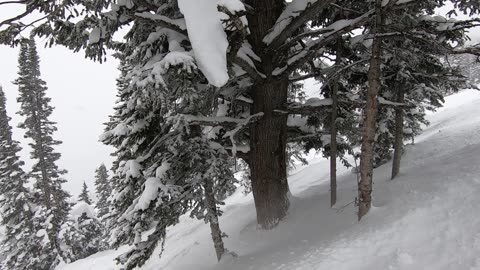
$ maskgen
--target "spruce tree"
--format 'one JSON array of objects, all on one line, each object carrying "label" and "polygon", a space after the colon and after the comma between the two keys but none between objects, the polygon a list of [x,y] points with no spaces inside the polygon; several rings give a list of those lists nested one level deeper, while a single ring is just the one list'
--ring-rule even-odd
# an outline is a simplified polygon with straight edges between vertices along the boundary
[{"label": "spruce tree", "polygon": [[84,182],[82,188],[82,190],[79,196],[78,201],[82,201],[91,206],[92,202],[89,196],[89,192],[88,187],[85,181]]},{"label": "spruce tree", "polygon": [[21,108],[18,114],[24,117],[24,121],[18,125],[20,128],[25,129],[25,138],[31,139],[31,158],[35,161],[29,174],[34,180],[34,189],[40,196],[38,203],[43,210],[39,212],[43,213],[43,219],[46,224],[51,252],[47,255],[50,257],[42,262],[53,267],[61,260],[62,252],[61,248],[58,243],[57,239],[60,228],[67,218],[70,207],[67,200],[70,196],[62,187],[62,183],[67,181],[62,177],[67,171],[59,169],[56,163],[61,157],[60,153],[55,152],[54,147],[62,143],[53,138],[53,134],[57,129],[55,126],[56,123],[49,120],[54,108],[49,104],[51,99],[46,96],[46,83],[40,77],[39,57],[36,48],[34,39],[26,39],[21,42],[21,47],[19,59],[19,68],[18,77],[14,83],[18,86],[19,96],[17,100],[20,104]]},{"label": "spruce tree", "polygon": [[[326,67],[324,59],[331,59],[331,46],[343,37],[352,45],[358,42],[351,30],[364,29],[367,37],[359,42],[371,43],[375,9],[371,2],[359,1],[319,1],[236,0],[222,1],[210,11],[220,10],[226,39],[213,41],[225,45],[226,62],[221,83],[213,77],[208,65],[200,56],[205,50],[196,50],[195,27],[205,22],[188,22],[204,14],[189,14],[187,9],[200,1],[146,1],[97,1],[96,5],[80,5],[83,10],[77,15],[67,13],[78,3],[68,3],[58,8],[53,2],[42,5],[33,2],[29,7],[47,12],[54,10],[49,17],[56,24],[41,24],[33,33],[50,37],[50,41],[77,50],[85,48],[86,55],[95,60],[104,61],[106,48],[124,52],[130,69],[120,96],[120,101],[103,138],[104,142],[117,148],[113,179],[114,187],[112,222],[112,234],[117,244],[134,243],[133,249],[121,258],[129,269],[142,264],[151,256],[154,247],[165,240],[166,227],[176,224],[179,216],[191,210],[198,218],[205,214],[205,191],[210,189],[208,181],[212,181],[217,200],[222,199],[232,182],[220,177],[224,172],[223,157],[228,154],[242,158],[249,164],[258,225],[264,229],[272,229],[286,216],[289,206],[289,188],[287,178],[287,142],[299,142],[318,148],[328,145],[329,141],[321,132],[327,122],[317,121],[318,129],[306,129],[304,123],[296,126],[289,125],[305,114],[317,114],[317,118],[348,125],[353,117],[355,109],[365,105],[366,65],[360,65],[364,72],[359,76],[353,73],[343,76],[337,93],[339,105],[337,119],[332,119],[329,114],[322,116],[324,107],[332,106],[330,99],[304,104],[288,105],[292,84],[307,78],[323,79],[333,69]],[[377,95],[369,95],[368,133],[365,137],[368,154],[364,168],[365,182],[360,201],[366,213],[370,205],[372,166],[370,160],[376,123],[374,115]],[[442,5],[445,1],[392,1],[379,2],[378,9],[385,13],[424,3]],[[371,58],[371,48],[367,48],[367,55],[358,55],[355,49],[351,48],[352,57],[345,53],[347,60],[335,68],[334,73],[339,73]],[[113,40],[114,33],[126,25],[132,25],[123,44]],[[370,82],[376,83],[375,89],[381,91],[378,66],[380,59],[375,59]],[[2,42],[13,43],[16,29],[14,24],[0,36]],[[454,1],[460,9],[479,9],[471,1]],[[155,229],[145,242],[141,235],[154,225]],[[358,137],[358,132],[351,128],[344,133]],[[79,22],[72,23],[71,16],[78,17]],[[461,52],[447,45],[447,51]],[[348,121],[337,121],[344,115]],[[362,57],[358,63],[351,60]],[[210,30],[219,29],[219,24]],[[191,164],[190,159],[200,164]],[[378,42],[374,47],[382,48]]]},{"label": "spruce tree", "polygon": [[62,229],[59,238],[59,242],[63,245],[67,246],[68,248],[64,250],[63,255],[64,259],[67,263],[81,259],[89,256],[103,250],[107,247],[104,237],[105,233],[105,227],[95,214],[94,207],[82,201],[73,206],[67,221],[62,225]]},{"label": "spruce tree", "polygon": [[[171,55],[183,55],[185,63],[169,63],[170,59],[168,53],[163,59],[164,66],[158,79],[169,78],[167,85],[147,83],[141,92],[137,83],[146,79],[143,74],[132,74],[130,83],[119,80],[119,102],[102,138],[104,142],[117,148],[114,166],[114,194],[112,202],[112,212],[108,219],[112,242],[115,247],[129,242],[135,244],[131,250],[118,259],[125,264],[127,269],[143,264],[153,252],[154,248],[165,240],[166,228],[177,223],[180,216],[190,211],[192,217],[203,219],[210,223],[218,258],[222,256],[225,251],[218,222],[219,211],[217,206],[234,188],[235,180],[231,172],[228,155],[221,145],[208,138],[200,126],[191,124],[184,119],[213,100],[203,98],[212,96],[214,88],[205,85],[192,61],[182,47],[178,47]],[[122,60],[121,70],[135,70],[140,63],[132,60]],[[143,59],[140,55],[146,52],[145,47],[140,44],[129,59]],[[154,232],[145,240],[141,239],[141,233],[151,229],[155,223]],[[161,50],[167,40],[162,38],[155,49]],[[133,42],[140,42],[145,36],[134,36]],[[171,40],[168,42],[180,44],[181,40]]]},{"label": "spruce tree", "polygon": [[104,216],[109,213],[110,204],[108,199],[112,192],[112,188],[108,174],[107,168],[103,163],[95,170],[95,184],[96,192],[98,200],[96,204],[96,208],[98,212],[98,216],[100,219]]},{"label": "spruce tree", "polygon": [[34,250],[39,248],[33,221],[34,212],[36,208],[32,194],[26,187],[27,181],[27,174],[22,170],[23,163],[19,158],[18,154],[21,149],[18,142],[12,139],[12,128],[8,123],[10,119],[7,115],[6,106],[6,99],[2,88],[0,85],[0,193],[2,196],[0,200],[1,223],[5,228],[5,239],[3,240],[1,253],[4,258],[0,268],[5,269],[33,269],[35,265],[32,262],[32,258],[35,254]]}]

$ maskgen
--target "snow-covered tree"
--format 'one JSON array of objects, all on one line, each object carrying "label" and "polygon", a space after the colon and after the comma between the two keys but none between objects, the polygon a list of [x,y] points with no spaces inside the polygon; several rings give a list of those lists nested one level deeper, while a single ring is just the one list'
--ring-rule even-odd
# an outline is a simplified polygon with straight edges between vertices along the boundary
[{"label": "snow-covered tree", "polygon": [[34,269],[39,265],[35,261],[36,250],[41,250],[41,238],[36,236],[37,232],[33,220],[36,208],[33,196],[26,186],[28,178],[26,174],[21,168],[23,164],[18,155],[21,149],[18,142],[12,139],[12,129],[8,122],[10,119],[7,114],[6,107],[6,101],[5,94],[0,86],[0,192],[1,196],[0,201],[0,206],[1,222],[5,229],[5,239],[3,240],[1,253],[5,259],[2,262],[0,268],[5,269]]},{"label": "snow-covered tree", "polygon": [[90,198],[88,187],[85,181],[84,182],[82,188],[82,190],[78,198],[78,201],[80,202],[84,201],[83,202],[89,205],[93,204],[92,203],[92,200]]},{"label": "snow-covered tree", "polygon": [[[164,55],[157,79],[166,78],[164,83],[150,83],[142,73],[131,73],[129,84],[119,84],[119,99],[115,112],[102,139],[105,143],[115,146],[117,159],[114,163],[114,192],[112,212],[108,219],[112,242],[116,246],[126,243],[135,243],[135,248],[119,259],[126,264],[127,269],[143,264],[153,251],[156,246],[164,240],[167,227],[177,223],[180,216],[190,210],[192,216],[207,220],[215,231],[216,246],[220,256],[224,253],[223,243],[220,244],[222,234],[218,226],[218,214],[217,203],[224,199],[233,188],[234,179],[230,169],[230,163],[226,152],[221,145],[206,137],[206,132],[197,125],[191,125],[185,118],[195,117],[189,113],[195,113],[198,107],[202,108],[211,101],[211,96],[215,89],[203,83],[191,58],[182,47],[177,47],[178,51]],[[131,46],[138,49],[128,59],[122,60],[121,69],[128,70],[127,65],[135,72],[140,64],[136,62],[146,50],[142,45]],[[141,235],[155,224],[155,232],[148,237],[147,241],[141,241]],[[170,46],[182,43],[171,37]],[[162,48],[160,43],[151,48],[157,50]],[[141,41],[144,37],[135,37]]]},{"label": "snow-covered tree", "polygon": [[[405,114],[409,124],[414,124],[410,128],[409,136],[417,135],[418,130],[412,129],[425,122],[425,110],[441,106],[445,92],[457,90],[465,86],[465,80],[457,70],[444,65],[439,58],[448,53],[459,53],[459,49],[467,41],[466,30],[476,25],[473,21],[460,21],[435,15],[434,11],[438,6],[438,1],[429,1],[413,2],[401,9],[389,9],[380,2],[376,0],[376,19],[375,24],[369,26],[374,34],[371,47],[372,56],[368,75],[367,100],[363,134],[359,189],[359,218],[366,214],[371,204],[373,166],[376,158],[378,163],[389,157],[391,146],[395,148],[392,174],[392,178],[399,174],[400,160],[403,149],[404,122]],[[415,106],[414,110],[405,106],[405,102]],[[390,106],[396,109],[386,108]],[[371,68],[376,66],[375,71]],[[380,108],[382,113],[378,114]]]},{"label": "snow-covered tree", "polygon": [[98,199],[96,204],[96,208],[98,212],[98,216],[100,219],[107,214],[108,214],[110,205],[108,199],[112,192],[112,188],[108,174],[107,168],[103,163],[95,170],[95,184],[96,192]]},{"label": "snow-covered tree", "polygon": [[59,242],[68,248],[63,250],[63,255],[66,262],[70,262],[87,257],[100,251],[104,250],[107,246],[104,237],[105,231],[104,233],[105,228],[100,220],[96,217],[94,209],[90,204],[83,202],[79,202],[74,206],[73,206],[69,214],[68,220],[63,224],[59,233]]},{"label": "snow-covered tree", "polygon": [[[333,70],[333,76],[372,59],[370,81],[371,91],[368,99],[350,100],[371,113],[364,122],[366,143],[363,174],[366,181],[364,195],[370,197],[374,138],[376,129],[377,95],[381,85],[378,54],[382,45],[375,29],[380,13],[398,12],[418,3],[443,5],[446,1],[384,1],[376,6],[364,1],[304,0],[289,1],[267,0],[238,0],[118,1],[114,3],[104,0],[93,5],[65,2],[61,5],[48,1],[39,6],[34,3],[28,7],[46,12],[48,21],[35,28],[34,33],[50,37],[50,42],[61,44],[75,50],[84,49],[88,57],[102,61],[108,48],[124,53],[127,70],[115,115],[107,125],[104,142],[117,148],[115,164],[113,210],[110,219],[116,225],[113,231],[117,244],[135,243],[134,249],[121,258],[129,269],[142,264],[150,257],[155,246],[164,240],[167,226],[177,223],[179,215],[193,209],[198,217],[203,216],[210,183],[219,200],[232,182],[218,176],[226,174],[223,156],[228,153],[244,159],[249,165],[258,224],[265,229],[272,229],[286,216],[289,206],[287,172],[287,141],[308,142],[318,148],[329,145],[329,137],[322,133],[323,123],[316,128],[307,127],[308,121],[299,115],[319,113],[334,102],[328,98],[312,102],[289,104],[293,84],[308,78],[316,78],[324,82],[332,78],[325,78],[332,68],[324,64],[331,56],[332,46],[345,37],[351,44],[356,42],[351,30],[365,29],[364,43],[375,41],[375,46],[367,46],[371,53],[355,62],[347,56]],[[0,36],[4,43],[15,43],[15,36],[23,25],[15,23],[21,16],[10,21],[10,25]],[[123,43],[113,40],[114,33],[127,24],[131,27]],[[476,9],[475,5],[466,1],[454,1],[459,9]],[[353,106],[345,105],[346,123],[351,123]],[[154,224],[156,228],[146,241],[142,241],[142,234]],[[357,75],[353,74],[339,80],[348,93],[348,79]],[[371,199],[361,196],[361,203],[365,202],[365,214],[369,208]],[[459,52],[451,43],[445,50]],[[365,98],[358,85],[353,91]],[[193,159],[200,164],[190,164]]]},{"label": "snow-covered tree", "polygon": [[60,259],[55,256],[62,256],[57,241],[57,235],[62,224],[66,219],[70,207],[67,200],[70,196],[62,187],[62,183],[67,181],[61,176],[67,172],[58,168],[57,163],[61,155],[54,150],[55,146],[60,144],[60,141],[53,139],[53,133],[57,130],[54,123],[48,119],[53,111],[53,107],[49,104],[51,99],[46,96],[47,85],[40,77],[39,59],[34,40],[32,39],[26,39],[21,42],[19,61],[19,66],[18,77],[14,83],[18,86],[19,96],[17,100],[20,104],[22,109],[17,113],[24,117],[24,121],[18,125],[25,130],[25,137],[31,139],[31,157],[35,162],[29,175],[34,181],[34,192],[39,194],[42,198],[37,201],[41,210],[36,212],[46,215],[42,218],[48,231],[48,235],[51,251],[48,255],[53,261],[45,261],[46,266],[50,263],[53,267]]}]

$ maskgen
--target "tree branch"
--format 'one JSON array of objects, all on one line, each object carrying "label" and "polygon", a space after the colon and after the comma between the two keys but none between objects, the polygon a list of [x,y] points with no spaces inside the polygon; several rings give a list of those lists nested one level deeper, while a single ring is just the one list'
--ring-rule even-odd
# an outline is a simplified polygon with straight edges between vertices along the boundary
[{"label": "tree branch", "polygon": [[480,56],[480,44],[477,44],[477,45],[460,49],[455,49],[451,51],[451,54],[470,54],[478,56]]},{"label": "tree branch", "polygon": [[240,57],[237,54],[237,57],[233,58],[233,62],[246,72],[254,81],[258,81],[264,79],[260,73],[245,60]]},{"label": "tree branch", "polygon": [[11,4],[25,4],[29,1],[27,0],[20,0],[16,1],[8,1],[0,2],[0,5]]},{"label": "tree branch", "polygon": [[188,37],[188,33],[187,30],[175,23],[169,18],[164,16],[152,14],[148,12],[145,12],[141,13],[135,13],[134,16],[139,19],[142,20],[147,20],[155,22],[158,25],[162,27],[167,28],[174,31],[184,35]]},{"label": "tree branch", "polygon": [[267,50],[273,51],[280,47],[288,38],[304,24],[308,21],[312,19],[319,13],[324,9],[330,5],[330,4],[336,0],[318,0],[308,7],[298,16],[293,19],[288,25],[279,35],[274,38],[267,48]]},{"label": "tree branch", "polygon": [[287,76],[293,72],[317,54],[318,50],[322,48],[329,43],[335,40],[340,36],[351,31],[352,30],[367,22],[374,13],[374,10],[370,10],[370,11],[352,20],[348,23],[345,19],[336,23],[341,23],[341,27],[335,29],[336,31],[324,36],[313,42],[313,44],[308,45],[304,50],[301,56],[287,64],[287,68],[282,72],[279,73],[278,76]]}]

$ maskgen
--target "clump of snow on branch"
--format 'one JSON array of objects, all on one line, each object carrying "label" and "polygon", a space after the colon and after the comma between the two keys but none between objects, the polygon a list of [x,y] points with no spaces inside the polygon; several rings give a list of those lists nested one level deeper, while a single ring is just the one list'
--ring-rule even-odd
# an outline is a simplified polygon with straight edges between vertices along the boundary
[{"label": "clump of snow on branch", "polygon": [[220,87],[227,83],[229,78],[227,68],[227,57],[226,57],[228,46],[227,36],[223,28],[221,21],[221,15],[218,11],[216,1],[208,0],[179,0],[178,3],[181,11],[185,17],[188,33],[199,69],[201,70],[211,84],[217,87]]},{"label": "clump of snow on branch", "polygon": [[94,208],[86,203],[82,202],[80,202],[73,206],[70,212],[70,214],[75,220],[82,216],[84,214],[89,218],[95,218],[96,216]]},{"label": "clump of snow on branch", "polygon": [[[217,3],[218,6],[221,6],[225,8],[231,13],[233,14],[246,11],[245,5],[239,0],[219,0]],[[245,27],[248,27],[248,21],[246,17],[244,16],[243,15],[240,19],[242,23]]]},{"label": "clump of snow on branch", "polygon": [[135,208],[136,209],[144,210],[148,208],[151,202],[157,198],[161,190],[163,190],[164,185],[162,183],[162,179],[166,177],[166,173],[170,167],[170,163],[164,162],[156,171],[156,177],[151,177],[146,180],[144,186],[144,190],[140,196],[136,205]]},{"label": "clump of snow on branch", "polygon": [[265,44],[269,44],[289,25],[295,17],[296,17],[310,5],[317,0],[296,0],[289,3],[288,4],[285,9],[279,17],[276,23],[271,32],[266,35],[263,40]]}]

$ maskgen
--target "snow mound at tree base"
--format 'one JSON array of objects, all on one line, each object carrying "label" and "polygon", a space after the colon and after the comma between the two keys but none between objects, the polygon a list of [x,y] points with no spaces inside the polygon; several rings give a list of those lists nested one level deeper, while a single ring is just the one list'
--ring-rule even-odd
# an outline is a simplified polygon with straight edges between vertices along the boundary
[{"label": "snow mound at tree base", "polygon": [[[181,223],[170,230],[162,259],[154,256],[141,270],[163,269],[168,270],[243,270],[247,269],[264,270],[304,270],[333,269],[337,270],[396,269],[408,270],[429,269],[441,270],[462,269],[469,270],[480,269],[480,217],[478,209],[480,202],[480,104],[480,93],[473,90],[466,90],[447,98],[446,105],[436,113],[428,116],[432,126],[426,128],[424,133],[415,140],[415,145],[408,145],[402,161],[401,173],[394,181],[390,181],[391,162],[375,169],[374,200],[372,210],[361,222],[357,222],[354,201],[356,194],[356,176],[346,168],[339,168],[339,201],[333,209],[329,207],[328,161],[313,155],[309,157],[310,165],[299,168],[288,178],[293,196],[289,215],[278,227],[268,232],[256,229],[254,208],[251,195],[245,197],[239,191],[227,200],[220,226],[230,236],[225,239],[226,247],[239,257],[228,257],[217,264],[208,226],[202,222],[183,217]],[[81,269],[100,270],[121,269],[112,262],[121,250],[101,253],[56,269],[63,270],[74,270]]]}]

